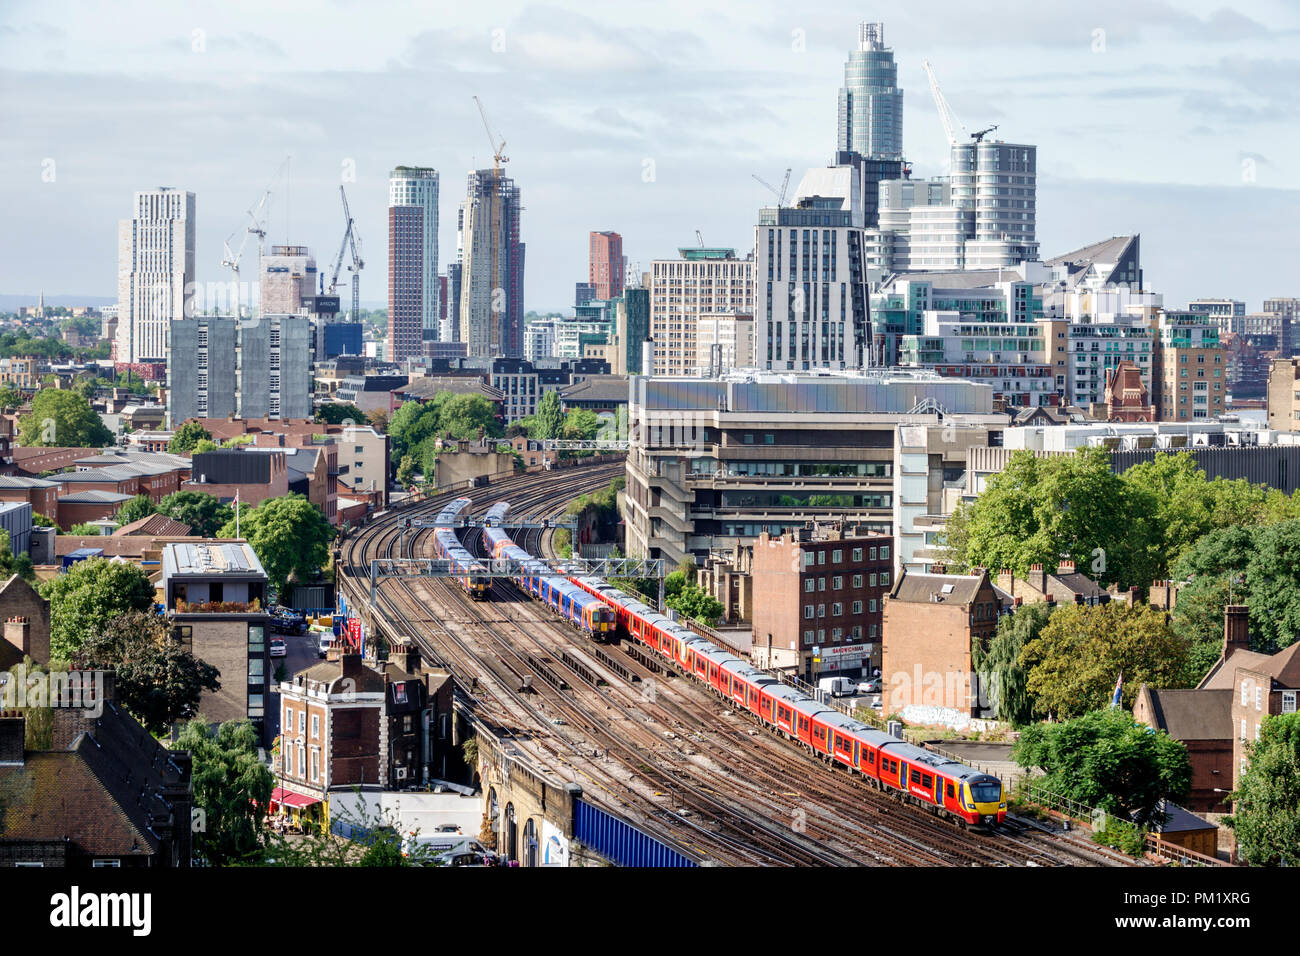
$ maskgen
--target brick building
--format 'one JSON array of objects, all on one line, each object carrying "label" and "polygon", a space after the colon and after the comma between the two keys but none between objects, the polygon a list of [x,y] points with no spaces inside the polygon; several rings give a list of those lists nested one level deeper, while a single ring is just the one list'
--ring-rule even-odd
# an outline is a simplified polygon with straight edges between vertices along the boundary
[{"label": "brick building", "polygon": [[0,669],[9,669],[23,661],[24,657],[30,656],[36,664],[47,666],[50,658],[50,604],[29,584],[16,574],[0,585],[0,618],[3,622],[3,640],[0,644]]},{"label": "brick building", "polygon": [[981,708],[973,682],[972,650],[976,641],[986,644],[995,634],[1003,602],[984,568],[974,575],[960,575],[904,571],[885,600],[883,616],[882,671],[885,709],[920,723],[932,723],[980,716]]},{"label": "brick building", "polygon": [[224,503],[231,503],[238,492],[240,503],[249,508],[255,507],[268,498],[283,497],[288,493],[289,473],[284,453],[279,450],[236,448],[197,453],[193,456],[192,477],[182,484],[181,490],[203,492],[214,496]]},{"label": "brick building", "polygon": [[1133,704],[1133,719],[1143,724],[1166,732],[1174,739],[1181,741],[1187,749],[1192,772],[1191,791],[1184,802],[1188,809],[1197,812],[1227,812],[1226,791],[1231,789],[1233,777],[1232,725],[1230,704],[1231,690],[1157,689],[1143,684]]},{"label": "brick building", "polygon": [[186,650],[220,670],[221,689],[203,693],[197,710],[209,723],[248,719],[265,740],[265,709],[270,691],[270,665],[266,629],[269,617],[265,611],[267,576],[252,548],[244,542],[219,543],[207,541],[199,543],[167,544],[162,549],[162,587],[167,622]]},{"label": "brick building", "polygon": [[1111,599],[1111,595],[1085,574],[1076,570],[1075,562],[1071,560],[1061,560],[1055,573],[1046,572],[1041,564],[1034,564],[1026,577],[1017,579],[1009,569],[1000,570],[996,579],[996,586],[1013,598],[1020,598],[1022,603],[1036,603],[1046,601],[1062,604],[1074,603],[1092,605],[1108,603]]},{"label": "brick building", "polygon": [[1105,420],[1113,422],[1147,422],[1156,420],[1156,415],[1146,387],[1142,379],[1142,371],[1131,361],[1122,361],[1110,372],[1105,389]]},{"label": "brick building", "polygon": [[58,499],[61,487],[54,482],[39,478],[12,476],[0,476],[0,501],[26,502],[31,505],[34,513],[42,515],[57,523]]},{"label": "brick building", "polygon": [[893,538],[883,535],[863,535],[837,527],[789,531],[776,538],[764,531],[754,543],[751,570],[754,591],[753,630],[755,651],[776,664],[778,649],[781,666],[793,666],[799,674],[810,681],[825,673],[848,676],[871,673],[878,664],[883,600],[891,587]]}]

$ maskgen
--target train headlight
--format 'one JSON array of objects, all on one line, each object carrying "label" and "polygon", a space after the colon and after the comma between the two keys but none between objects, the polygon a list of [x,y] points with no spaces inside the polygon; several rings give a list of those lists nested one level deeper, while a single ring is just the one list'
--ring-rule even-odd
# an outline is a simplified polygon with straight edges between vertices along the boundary
[{"label": "train headlight", "polygon": [[1007,802],[1003,802],[999,804],[999,809],[1003,810],[1007,809]]}]

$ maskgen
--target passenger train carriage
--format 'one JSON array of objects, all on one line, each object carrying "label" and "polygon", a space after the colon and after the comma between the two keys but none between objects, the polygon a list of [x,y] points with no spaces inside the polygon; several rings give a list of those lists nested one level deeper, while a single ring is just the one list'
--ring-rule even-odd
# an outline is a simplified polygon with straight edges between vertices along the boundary
[{"label": "passenger train carriage", "polygon": [[489,592],[489,580],[486,575],[486,568],[460,542],[454,529],[455,521],[472,500],[467,497],[460,497],[450,503],[440,511],[435,520],[434,543],[437,556],[450,562],[453,570],[458,573],[455,580],[475,600],[486,600]]},{"label": "passenger train carriage", "polygon": [[501,502],[490,508],[485,517],[483,533],[486,547],[494,559],[508,558],[519,562],[523,572],[513,580],[526,593],[548,605],[566,620],[597,640],[608,640],[615,628],[615,613],[605,602],[590,594],[567,578],[552,571],[550,567],[514,543],[502,526],[509,509],[509,503]]},{"label": "passenger train carriage", "polygon": [[845,766],[864,775],[872,785],[893,792],[934,812],[955,818],[965,825],[984,825],[1002,821],[1007,813],[1000,780],[879,731],[819,702],[717,646],[692,631],[599,578],[574,577],[572,583],[605,603],[612,612],[617,631],[610,638],[625,635],[642,643],[784,736],[796,740],[833,764]]}]

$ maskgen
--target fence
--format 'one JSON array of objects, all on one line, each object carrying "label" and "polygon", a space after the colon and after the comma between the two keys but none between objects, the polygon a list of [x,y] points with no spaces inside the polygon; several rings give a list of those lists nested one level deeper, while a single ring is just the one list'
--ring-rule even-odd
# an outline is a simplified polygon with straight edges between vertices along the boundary
[{"label": "fence", "polygon": [[1032,771],[1021,768],[1009,771],[1004,767],[997,767],[959,755],[932,742],[926,741],[925,745],[927,749],[993,776],[997,776],[1001,778],[1005,787],[1010,789],[1018,785],[1022,781],[1035,775]]},{"label": "fence", "polygon": [[629,823],[579,798],[574,801],[574,839],[619,866],[638,867],[697,867],[696,862],[675,849],[648,835]]}]

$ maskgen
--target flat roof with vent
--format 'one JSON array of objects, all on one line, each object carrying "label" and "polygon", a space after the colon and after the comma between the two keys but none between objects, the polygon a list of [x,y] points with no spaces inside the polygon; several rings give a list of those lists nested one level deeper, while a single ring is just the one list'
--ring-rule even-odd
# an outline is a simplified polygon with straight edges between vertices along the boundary
[{"label": "flat roof with vent", "polygon": [[182,577],[199,578],[236,578],[266,580],[267,576],[254,551],[247,543],[242,542],[206,543],[177,543],[164,545],[162,557],[164,578]]}]

